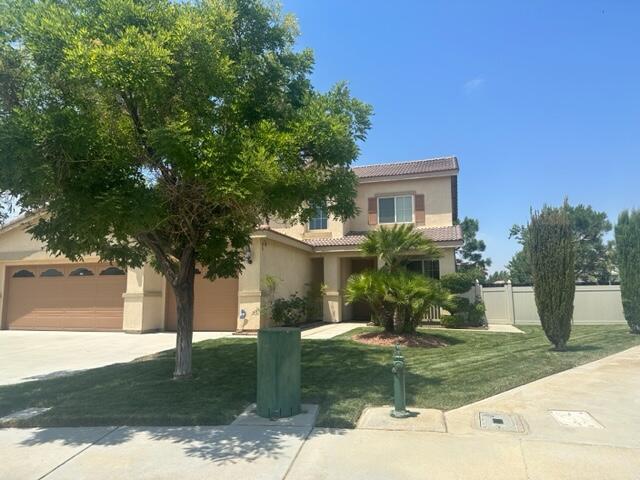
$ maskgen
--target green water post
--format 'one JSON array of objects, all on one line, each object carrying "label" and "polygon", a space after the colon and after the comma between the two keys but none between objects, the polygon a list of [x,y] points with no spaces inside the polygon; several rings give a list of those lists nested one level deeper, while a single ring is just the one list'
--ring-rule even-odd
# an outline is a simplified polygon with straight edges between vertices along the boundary
[{"label": "green water post", "polygon": [[257,414],[262,417],[269,418],[278,418],[294,416],[301,413],[301,340],[300,328],[266,328],[258,331],[257,362]]},{"label": "green water post", "polygon": [[394,378],[394,408],[391,412],[391,416],[395,418],[405,418],[410,416],[410,412],[407,411],[406,406],[405,375],[405,365],[404,358],[401,352],[399,344],[395,344],[392,371]]}]

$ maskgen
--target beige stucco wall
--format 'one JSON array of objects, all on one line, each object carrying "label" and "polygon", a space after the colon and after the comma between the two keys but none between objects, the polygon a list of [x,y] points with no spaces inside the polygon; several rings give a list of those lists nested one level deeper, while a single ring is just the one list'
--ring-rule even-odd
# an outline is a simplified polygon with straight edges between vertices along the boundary
[{"label": "beige stucco wall", "polygon": [[455,255],[455,248],[441,248],[442,255],[439,259],[440,265],[440,276],[447,274],[456,272]]},{"label": "beige stucco wall", "polygon": [[264,282],[266,277],[270,276],[276,278],[276,286],[274,298],[284,298],[297,293],[300,297],[306,294],[312,279],[312,270],[310,253],[302,249],[263,237],[253,238],[252,249],[252,264],[247,264],[239,277],[239,305],[238,330],[256,330],[270,325],[270,321],[267,303],[269,300],[264,291]]},{"label": "beige stucco wall", "polygon": [[425,227],[432,227],[449,226],[453,224],[452,214],[453,210],[451,191],[451,176],[446,176],[415,179],[402,179],[390,181],[361,182],[358,187],[356,202],[359,212],[357,216],[344,223],[333,218],[329,218],[326,230],[309,230],[307,224],[295,224],[291,225],[281,221],[270,221],[270,227],[299,239],[323,237],[338,238],[351,231],[366,231],[377,227],[368,224],[368,198],[396,194],[423,194],[425,198]]},{"label": "beige stucco wall", "polygon": [[451,176],[435,177],[408,180],[400,180],[370,183],[360,183],[356,200],[356,204],[360,210],[360,214],[347,222],[346,229],[352,231],[365,231],[372,228],[368,223],[368,198],[387,195],[408,193],[425,195],[425,227],[451,226],[453,221],[452,219]]},{"label": "beige stucco wall", "polygon": [[264,279],[266,275],[271,275],[277,279],[277,283],[275,295],[276,298],[284,298],[296,293],[300,296],[305,296],[311,282],[311,259],[309,253],[301,249],[268,240],[262,244],[262,267],[263,269],[261,277]]},{"label": "beige stucco wall", "polygon": [[327,221],[327,229],[317,230],[309,230],[308,223],[302,224],[301,223],[289,224],[285,222],[277,221],[270,222],[269,226],[275,230],[298,239],[317,238],[338,238],[343,237],[346,232],[344,223],[330,216]]},{"label": "beige stucco wall", "polygon": [[127,285],[125,294],[123,295],[124,303],[123,330],[128,333],[142,333],[164,330],[165,302],[165,284],[164,277],[155,271],[149,264],[141,268],[127,269]]}]

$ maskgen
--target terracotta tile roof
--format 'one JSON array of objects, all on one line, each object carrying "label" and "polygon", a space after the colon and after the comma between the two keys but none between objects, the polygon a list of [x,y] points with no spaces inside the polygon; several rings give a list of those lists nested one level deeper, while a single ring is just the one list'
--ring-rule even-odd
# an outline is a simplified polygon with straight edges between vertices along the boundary
[{"label": "terracotta tile roof", "polygon": [[458,170],[458,159],[454,156],[446,157],[396,163],[390,163],[374,165],[359,166],[353,167],[354,173],[360,178],[371,178],[387,176],[400,176],[416,174],[423,174],[440,172],[454,170]]},{"label": "terracotta tile roof", "polygon": [[[422,231],[425,236],[436,242],[449,242],[462,241],[462,231],[459,225],[454,226],[438,227],[417,227],[417,230]],[[342,238],[327,238],[305,239],[304,242],[314,247],[335,246],[355,246],[360,244],[365,238],[365,232],[350,232]]]}]

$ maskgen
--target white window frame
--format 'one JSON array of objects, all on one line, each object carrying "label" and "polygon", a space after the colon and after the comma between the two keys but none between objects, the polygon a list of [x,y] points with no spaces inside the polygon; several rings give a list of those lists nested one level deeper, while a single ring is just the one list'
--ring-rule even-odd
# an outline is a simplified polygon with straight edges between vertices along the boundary
[{"label": "white window frame", "polygon": [[328,211],[326,207],[316,207],[317,209],[321,209],[325,215],[324,214],[324,219],[326,222],[326,228],[311,228],[312,222],[314,220],[318,218],[320,218],[321,223],[322,221],[322,217],[314,217],[310,218],[307,224],[307,230],[312,232],[319,231],[324,231],[328,230],[329,222],[329,216]]},{"label": "white window frame", "polygon": [[[384,225],[401,224],[411,224],[415,223],[415,198],[413,194],[399,194],[397,195],[385,195],[377,197],[377,216],[378,224]],[[405,198],[408,197],[411,199],[411,220],[407,221],[399,222],[397,219],[397,206],[396,206],[398,198]],[[388,199],[393,197],[394,201],[394,222],[382,222],[380,216],[380,199]]]}]

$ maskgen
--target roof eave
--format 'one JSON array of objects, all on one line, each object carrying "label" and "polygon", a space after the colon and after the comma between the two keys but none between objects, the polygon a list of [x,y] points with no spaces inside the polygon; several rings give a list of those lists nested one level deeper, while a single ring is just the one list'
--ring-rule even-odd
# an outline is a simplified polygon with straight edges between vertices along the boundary
[{"label": "roof eave", "polygon": [[452,169],[435,172],[430,172],[415,174],[417,173],[400,175],[390,175],[366,177],[358,177],[358,183],[372,183],[387,182],[401,180],[410,180],[428,178],[447,177],[459,174],[459,168],[455,169]]}]

